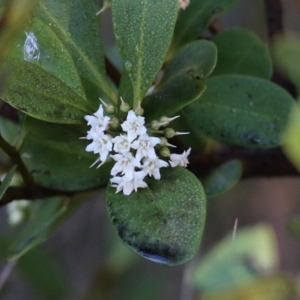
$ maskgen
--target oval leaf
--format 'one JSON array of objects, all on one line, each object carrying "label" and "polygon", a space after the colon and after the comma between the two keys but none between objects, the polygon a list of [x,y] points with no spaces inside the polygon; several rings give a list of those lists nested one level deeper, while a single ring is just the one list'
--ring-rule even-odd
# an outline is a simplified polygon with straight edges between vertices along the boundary
[{"label": "oval leaf", "polygon": [[171,116],[185,106],[194,101],[204,92],[205,88],[204,79],[209,76],[216,64],[217,58],[217,50],[215,46],[212,42],[201,40],[192,43],[183,48],[171,61],[165,70],[162,80],[156,88],[154,93],[146,97],[144,101],[145,115],[151,119],[159,118],[164,115]]},{"label": "oval leaf", "polygon": [[231,9],[237,4],[239,0],[191,0],[190,3],[185,10],[180,10],[179,16],[176,24],[174,36],[168,57],[172,57],[180,48],[190,42],[195,40],[205,32],[210,23],[217,15],[228,12]]},{"label": "oval leaf", "polygon": [[143,97],[151,85],[164,61],[173,33],[177,16],[179,5],[178,0],[143,1],[139,0],[112,0],[112,9],[114,30],[118,46],[125,62],[125,69],[128,73],[133,85],[133,91],[134,97],[132,106],[136,107]]},{"label": "oval leaf", "polygon": [[[86,98],[79,75],[72,58],[67,49],[52,30],[48,24],[44,24],[42,21],[35,17],[31,21],[28,26],[24,29],[24,33],[19,37],[18,41],[14,44],[9,53],[9,57],[17,59],[21,61],[25,60],[32,63],[36,63],[45,70],[54,75],[67,85],[81,97],[86,100]],[[32,50],[34,46],[36,50]]]},{"label": "oval leaf", "polygon": [[235,185],[240,179],[242,175],[243,167],[241,161],[235,159],[224,163],[215,170],[203,181],[203,185],[207,198],[211,198],[221,194],[227,191]]},{"label": "oval leaf", "polygon": [[294,104],[294,99],[284,90],[280,87],[268,81],[253,77],[233,75],[215,77],[207,80],[207,90],[201,98],[186,107],[185,111],[189,116],[192,123],[203,131],[208,136],[224,143],[248,147],[265,148],[275,147],[281,144],[280,136],[285,128],[287,123],[290,111]]},{"label": "oval leaf", "polygon": [[[78,191],[97,187],[107,183],[109,179],[109,175],[111,168],[111,164],[106,164],[99,168],[89,168],[98,157],[94,154],[86,152],[85,149],[88,143],[84,140],[80,139],[78,133],[72,129],[54,124],[42,122],[39,122],[35,125],[41,127],[37,130],[31,129],[31,133],[26,137],[20,152],[22,158],[28,169],[32,174],[36,183],[45,187],[59,190],[72,191]],[[44,131],[44,137],[40,136],[42,131]],[[52,134],[46,134],[52,131]]]},{"label": "oval leaf", "polygon": [[121,193],[116,194],[116,189],[109,186],[107,192],[107,207],[112,221],[117,230],[120,237],[130,248],[142,256],[152,261],[169,265],[179,265],[191,259],[195,254],[198,249],[204,225],[206,210],[206,204],[204,191],[198,179],[191,173],[185,169],[178,167],[177,168],[162,170],[162,180],[149,180],[147,189],[141,189],[127,197]]},{"label": "oval leaf", "polygon": [[90,110],[88,103],[70,88],[61,81],[37,65],[25,61],[21,61],[11,58],[7,58],[5,62],[5,66],[10,72],[10,79],[8,87],[3,94],[3,99],[10,104],[18,109],[31,116],[40,119],[51,122],[70,124],[78,124],[83,123],[84,117]]},{"label": "oval leaf", "polygon": [[[46,0],[41,2],[34,15],[46,23],[66,47],[71,55],[81,77],[99,88],[115,103],[117,103],[117,94],[113,87],[108,80],[106,73],[104,62],[104,52],[100,36],[99,23],[98,18],[96,15],[97,9],[93,0],[66,0],[62,1]],[[88,99],[96,108],[98,107],[93,99]]]},{"label": "oval leaf", "polygon": [[218,62],[216,67],[213,72],[212,76],[231,74],[247,75],[269,79],[272,74],[272,62],[270,54],[267,48],[255,34],[248,30],[240,28],[222,30],[217,36],[213,38],[213,41],[216,45],[218,49]]}]

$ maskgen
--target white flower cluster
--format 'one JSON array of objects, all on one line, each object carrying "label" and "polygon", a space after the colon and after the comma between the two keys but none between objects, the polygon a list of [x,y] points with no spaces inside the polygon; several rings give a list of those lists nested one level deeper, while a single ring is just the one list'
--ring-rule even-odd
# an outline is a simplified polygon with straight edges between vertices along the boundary
[{"label": "white flower cluster", "polygon": [[[144,180],[146,176],[152,176],[157,180],[161,179],[160,168],[169,166],[168,162],[162,159],[156,154],[156,150],[160,150],[161,156],[170,158],[169,162],[171,167],[181,166],[186,167],[188,163],[187,157],[190,153],[190,149],[181,154],[170,154],[169,150],[166,146],[171,146],[165,137],[157,137],[164,132],[168,132],[165,136],[170,137],[179,134],[186,134],[184,133],[176,133],[172,128],[167,128],[162,131],[157,130],[153,130],[153,126],[159,128],[166,125],[175,118],[165,118],[164,122],[154,121],[149,128],[145,126],[145,118],[136,114],[133,110],[128,111],[126,119],[120,124],[119,118],[106,116],[102,104],[93,116],[88,115],[84,117],[91,128],[87,133],[85,139],[93,141],[86,147],[86,151],[100,155],[91,167],[100,162],[99,167],[112,158],[115,162],[111,172],[112,178],[110,179],[112,186],[116,188],[117,193],[121,191],[126,195],[130,195],[134,189],[135,192],[139,188],[144,188],[148,186]],[[107,112],[114,111],[108,109],[108,105],[103,102]],[[125,104],[122,100],[121,108]]]}]

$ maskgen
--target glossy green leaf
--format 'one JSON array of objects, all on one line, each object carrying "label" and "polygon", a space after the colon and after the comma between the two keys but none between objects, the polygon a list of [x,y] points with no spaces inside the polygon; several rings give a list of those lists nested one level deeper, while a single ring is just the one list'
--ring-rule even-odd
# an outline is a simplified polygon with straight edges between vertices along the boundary
[{"label": "glossy green leaf", "polygon": [[276,60],[275,61],[281,68],[284,71],[289,74],[294,83],[298,88],[300,92],[300,71],[299,67],[300,53],[300,36],[294,36],[293,35],[282,37],[277,39],[273,45],[273,52]]},{"label": "glossy green leaf", "polygon": [[215,43],[218,49],[218,62],[216,67],[213,72],[212,76],[232,74],[248,75],[268,79],[272,76],[272,62],[270,54],[267,48],[259,38],[257,35],[246,29],[238,28],[222,30],[218,35],[214,37],[212,41]]},{"label": "glossy green leaf", "polygon": [[173,34],[179,6],[178,0],[142,1],[144,0],[112,0],[112,9],[114,30],[118,46],[125,63],[125,69],[128,73],[133,85],[133,92],[134,96],[133,105],[135,108],[143,98],[148,89],[151,85],[163,63]]},{"label": "glossy green leaf", "polygon": [[217,57],[217,50],[215,46],[212,42],[201,40],[192,43],[183,48],[173,59],[169,64],[165,70],[163,78],[155,90],[154,93],[146,97],[144,101],[145,116],[151,119],[159,118],[164,115],[168,116],[172,115],[188,104],[196,100],[204,92],[205,88],[204,79],[210,75],[216,65]]},{"label": "glossy green leaf", "polygon": [[282,136],[283,149],[288,157],[298,170],[300,170],[300,107],[299,102],[297,106],[296,104],[291,112],[290,117],[288,124],[288,125]]},{"label": "glossy green leaf", "polygon": [[17,168],[17,166],[15,165],[9,170],[4,179],[1,183],[0,186],[0,202],[5,192],[9,186],[12,180]]},{"label": "glossy green leaf", "polygon": [[[97,158],[97,155],[84,151],[88,144],[87,140],[79,139],[80,135],[76,129],[78,128],[62,126],[54,124],[37,121],[33,124],[27,125],[27,130],[30,130],[30,134],[28,134],[20,150],[21,156],[25,164],[34,177],[36,183],[45,187],[61,190],[72,191],[78,191],[97,187],[107,183],[108,181],[111,168],[111,164],[105,164],[100,168],[89,168]],[[32,128],[32,126],[41,127],[37,129]],[[42,131],[46,134],[42,137]]]},{"label": "glossy green leaf", "polygon": [[241,285],[249,282],[260,275],[276,270],[279,264],[279,255],[277,246],[275,233],[271,227],[265,224],[261,224],[248,228],[238,230],[234,239],[232,239],[232,233],[217,245],[200,260],[191,271],[189,275],[189,281],[196,289],[203,292],[203,294],[212,294],[229,288],[232,289]]},{"label": "glossy green leaf", "polygon": [[242,146],[260,148],[268,148],[275,147],[281,144],[280,136],[286,127],[290,111],[294,104],[294,99],[284,90],[280,87],[266,80],[253,77],[234,75],[222,76],[214,77],[206,81],[207,85],[207,89],[201,98],[186,107],[185,111],[189,116],[192,123],[203,131],[208,136],[224,143]]},{"label": "glossy green leaf", "polygon": [[159,180],[147,180],[148,188],[140,189],[129,196],[125,196],[122,192],[116,194],[116,189],[109,186],[107,192],[107,207],[112,221],[120,237],[131,249],[147,259],[160,263],[170,265],[179,265],[191,259],[195,254],[198,249],[201,238],[204,225],[206,210],[206,204],[204,191],[198,179],[190,172],[180,167],[172,169],[166,169],[161,171],[162,178]]},{"label": "glossy green leaf", "polygon": [[73,199],[64,199],[60,197],[50,198],[46,200],[37,202],[33,205],[32,203],[31,210],[30,219],[20,234],[13,242],[8,252],[8,260],[14,260],[20,257],[24,254],[31,249],[44,242],[54,231],[69,214],[78,206],[78,202]]},{"label": "glossy green leaf", "polygon": [[[92,83],[103,91],[113,102],[117,103],[117,94],[113,87],[107,79],[104,63],[104,53],[100,36],[99,23],[96,16],[97,9],[93,0],[81,1],[83,0],[68,0],[62,1],[44,0],[34,14],[52,29],[57,36],[68,50],[72,57],[81,77]],[[88,99],[93,104],[95,103],[93,99]]]},{"label": "glossy green leaf", "polygon": [[221,194],[227,191],[235,185],[240,179],[242,175],[243,166],[240,160],[235,159],[224,163],[215,170],[203,181],[203,185],[207,198],[211,198]]},{"label": "glossy green leaf", "polygon": [[[62,81],[67,85],[82,98],[86,100],[86,98],[82,84],[78,72],[71,56],[67,49],[57,36],[49,25],[37,18],[33,18],[25,29],[23,33],[14,45],[9,52],[9,57],[17,59],[21,61],[25,60],[38,65]],[[35,51],[31,51],[33,46],[36,47]]]},{"label": "glossy green leaf", "polygon": [[217,15],[228,12],[231,9],[237,4],[239,0],[191,0],[190,3],[185,10],[180,10],[178,20],[175,28],[174,39],[173,39],[168,57],[172,57],[180,48],[190,42],[195,40],[205,32],[210,23]]},{"label": "glossy green leaf", "polygon": [[10,58],[6,59],[5,66],[9,71],[11,76],[10,77],[9,85],[3,94],[3,99],[16,108],[33,117],[47,121],[58,123],[73,124],[79,124],[84,122],[84,117],[90,110],[88,103],[70,88],[61,81],[37,65],[25,61],[21,61]]}]

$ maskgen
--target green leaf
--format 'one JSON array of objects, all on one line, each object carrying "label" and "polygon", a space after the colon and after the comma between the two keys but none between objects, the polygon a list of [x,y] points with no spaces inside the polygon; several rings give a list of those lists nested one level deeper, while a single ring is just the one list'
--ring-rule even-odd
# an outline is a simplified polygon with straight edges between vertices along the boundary
[{"label": "green leaf", "polygon": [[183,168],[178,167],[173,169],[166,169],[161,171],[162,176],[161,180],[147,180],[148,188],[140,189],[129,196],[125,196],[122,192],[117,194],[115,188],[108,186],[107,193],[107,207],[112,221],[121,239],[134,251],[140,255],[152,261],[169,265],[179,265],[189,260],[194,256],[198,249],[201,238],[204,225],[206,210],[206,203],[204,191],[198,179],[191,173]]},{"label": "green leaf", "polygon": [[144,101],[145,116],[151,119],[159,118],[164,115],[168,116],[172,115],[188,104],[196,100],[204,92],[205,88],[204,79],[210,75],[216,65],[217,57],[217,50],[215,46],[212,42],[201,40],[192,43],[183,48],[173,59],[166,68],[162,80],[156,88],[154,93],[146,97]]},{"label": "green leaf", "polygon": [[208,136],[219,141],[230,144],[248,147],[263,148],[268,148],[275,147],[281,144],[280,136],[286,127],[290,111],[294,104],[294,99],[284,90],[280,87],[266,80],[253,77],[233,75],[215,77],[207,80],[207,89],[201,98],[186,107],[185,111],[189,116],[192,123],[203,131]]},{"label": "green leaf", "polygon": [[168,56],[170,58],[183,46],[190,42],[195,40],[205,32],[210,23],[217,15],[228,12],[231,9],[237,4],[239,0],[191,0],[190,3],[185,10],[180,10],[178,20],[176,24],[174,36]]},{"label": "green leaf", "polygon": [[[84,79],[91,82],[105,93],[110,100],[117,104],[117,95],[115,90],[108,80],[105,69],[104,60],[104,52],[100,36],[99,23],[96,16],[97,9],[93,0],[81,1],[83,0],[66,0],[62,1],[48,0],[44,0],[36,11],[34,15],[51,27],[51,29],[57,36],[68,50],[72,57],[80,75]],[[95,104],[92,98],[88,100]]]},{"label": "green leaf", "polygon": [[294,295],[295,291],[294,283],[291,277],[286,274],[274,274],[270,275],[265,275],[253,280],[246,285],[241,286],[234,289],[228,289],[224,291],[201,297],[201,300],[261,300],[283,300],[292,299]]},{"label": "green leaf", "polygon": [[37,202],[31,205],[32,210],[30,214],[31,218],[28,223],[17,238],[13,242],[11,246],[8,251],[8,260],[14,260],[20,257],[24,254],[31,249],[44,242],[56,229],[67,216],[78,206],[78,202],[74,199],[70,199],[64,200],[60,196],[55,198],[50,198],[46,200]]},{"label": "green leaf", "polygon": [[212,198],[223,193],[227,191],[235,185],[240,179],[242,175],[243,166],[240,160],[235,159],[224,163],[215,170],[203,181],[203,185],[207,198]]},{"label": "green leaf", "polygon": [[137,106],[139,101],[142,101],[143,97],[151,85],[163,63],[173,34],[179,6],[178,0],[143,1],[139,0],[112,0],[112,11],[115,36],[122,56],[125,62],[125,69],[128,73],[133,85],[133,92],[134,96],[133,103],[133,107]]},{"label": "green leaf", "polygon": [[[67,49],[54,32],[51,27],[35,17],[30,22],[24,30],[24,32],[11,49],[9,53],[9,57],[17,59],[21,61],[25,60],[38,65],[62,81],[67,85],[82,98],[86,100],[86,96],[78,72],[71,56]],[[37,48],[34,53],[39,56],[32,59],[32,47],[34,44]]]},{"label": "green leaf", "polygon": [[255,34],[248,30],[240,28],[222,30],[212,41],[215,43],[218,49],[218,62],[216,67],[213,72],[212,76],[232,74],[248,75],[268,79],[272,76],[272,62],[270,54],[267,48]]},{"label": "green leaf", "polygon": [[288,124],[288,125],[282,136],[283,149],[288,157],[298,170],[300,170],[300,105],[298,102],[298,104],[294,106],[293,110],[291,111],[290,118]]},{"label": "green leaf", "polygon": [[[78,191],[98,187],[108,182],[112,165],[109,163],[104,165],[100,168],[89,168],[98,157],[95,154],[85,151],[88,142],[79,138],[78,128],[74,127],[70,127],[38,121],[33,121],[31,118],[30,124],[25,123],[26,129],[31,131],[27,136],[20,150],[21,157],[28,169],[32,174],[36,183],[45,187],[55,189],[69,191]],[[44,131],[44,136],[41,135]]]},{"label": "green leaf", "polygon": [[289,35],[284,37],[278,38],[273,45],[273,52],[276,60],[275,61],[281,68],[284,71],[289,74],[294,83],[297,85],[299,92],[300,90],[300,72],[298,63],[300,59],[300,37],[298,36]]},{"label": "green leaf", "polygon": [[65,271],[62,265],[60,265],[58,260],[51,255],[52,253],[49,254],[40,248],[35,248],[28,252],[19,259],[16,266],[18,270],[24,279],[31,284],[35,291],[37,291],[45,297],[42,299],[63,299],[67,294],[70,290],[70,284],[66,276]]},{"label": "green leaf", "polygon": [[61,81],[37,65],[25,61],[21,61],[10,58],[6,59],[5,66],[9,71],[11,75],[9,85],[3,94],[3,99],[16,108],[33,117],[50,122],[70,124],[78,124],[83,123],[84,117],[90,110],[88,103],[70,88]]},{"label": "green leaf", "polygon": [[0,202],[5,192],[9,186],[12,180],[17,168],[16,164],[15,166],[14,166],[10,169],[4,179],[1,183],[0,188]]},{"label": "green leaf", "polygon": [[231,234],[217,245],[194,266],[189,275],[189,281],[196,289],[203,292],[203,294],[212,294],[217,292],[235,288],[250,282],[255,278],[268,272],[274,271],[278,268],[279,262],[279,256],[275,233],[271,227],[265,224],[260,224],[249,228],[238,230],[233,240]]}]

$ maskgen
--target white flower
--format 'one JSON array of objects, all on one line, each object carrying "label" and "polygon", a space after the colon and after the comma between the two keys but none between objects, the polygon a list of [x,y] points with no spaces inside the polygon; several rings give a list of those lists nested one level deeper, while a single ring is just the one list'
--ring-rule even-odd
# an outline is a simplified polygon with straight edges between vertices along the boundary
[{"label": "white flower", "polygon": [[150,137],[146,134],[140,136],[138,140],[134,141],[130,147],[137,150],[136,154],[136,158],[140,161],[142,157],[147,157],[151,159],[155,159],[157,156],[155,152],[154,148],[156,145],[161,143],[161,141],[159,138],[155,137]]},{"label": "white flower", "polygon": [[129,140],[132,141],[138,136],[145,134],[147,131],[146,127],[144,126],[145,122],[144,117],[138,116],[137,117],[133,110],[130,110],[128,113],[126,121],[123,122],[123,124],[121,124],[122,129],[126,132],[127,132]]},{"label": "white flower", "polygon": [[167,167],[169,166],[167,162],[158,158],[153,159],[145,158],[143,160],[143,170],[148,174],[146,175],[152,176],[156,179],[159,180],[161,177],[159,169],[163,167]]},{"label": "white flower", "polygon": [[179,0],[180,6],[183,10],[184,9],[190,4],[190,0]]},{"label": "white flower", "polygon": [[[92,116],[88,115],[84,117],[87,122],[88,125],[92,126],[92,129],[96,130],[96,132],[102,131],[102,132],[106,130],[108,126],[110,119],[110,117],[106,116],[104,116],[104,112],[103,109],[102,104],[101,104],[97,112]],[[88,137],[87,139],[89,139]]]},{"label": "white flower", "polygon": [[175,167],[179,165],[179,166],[186,167],[189,162],[187,158],[187,157],[190,153],[191,149],[190,147],[187,151],[185,151],[181,154],[171,154],[170,157],[171,160],[169,161],[172,167]]},{"label": "white flower", "polygon": [[135,167],[141,167],[141,165],[139,161],[133,156],[131,152],[128,152],[128,153],[112,155],[110,156],[117,162],[114,166],[111,171],[111,175],[115,176],[119,173],[124,174],[128,179],[132,179]]},{"label": "white flower", "polygon": [[125,153],[130,151],[131,143],[127,135],[119,135],[112,139],[112,141],[114,144],[114,151],[116,152]]},{"label": "white flower", "polygon": [[129,195],[131,194],[133,190],[137,191],[138,188],[145,188],[148,186],[147,185],[143,180],[146,175],[147,174],[143,171],[133,172],[133,177],[134,178],[130,179],[125,176],[121,177],[114,177],[110,180],[112,184],[112,186],[117,188],[116,193],[121,192],[119,191],[123,190],[124,195]]},{"label": "white flower", "polygon": [[86,149],[87,152],[94,152],[95,154],[99,154],[100,156],[99,158],[93,165],[97,162],[99,161],[104,162],[107,158],[110,151],[112,151],[112,145],[111,136],[107,135],[102,132],[99,132],[95,138],[94,136],[92,143],[87,146]]}]

